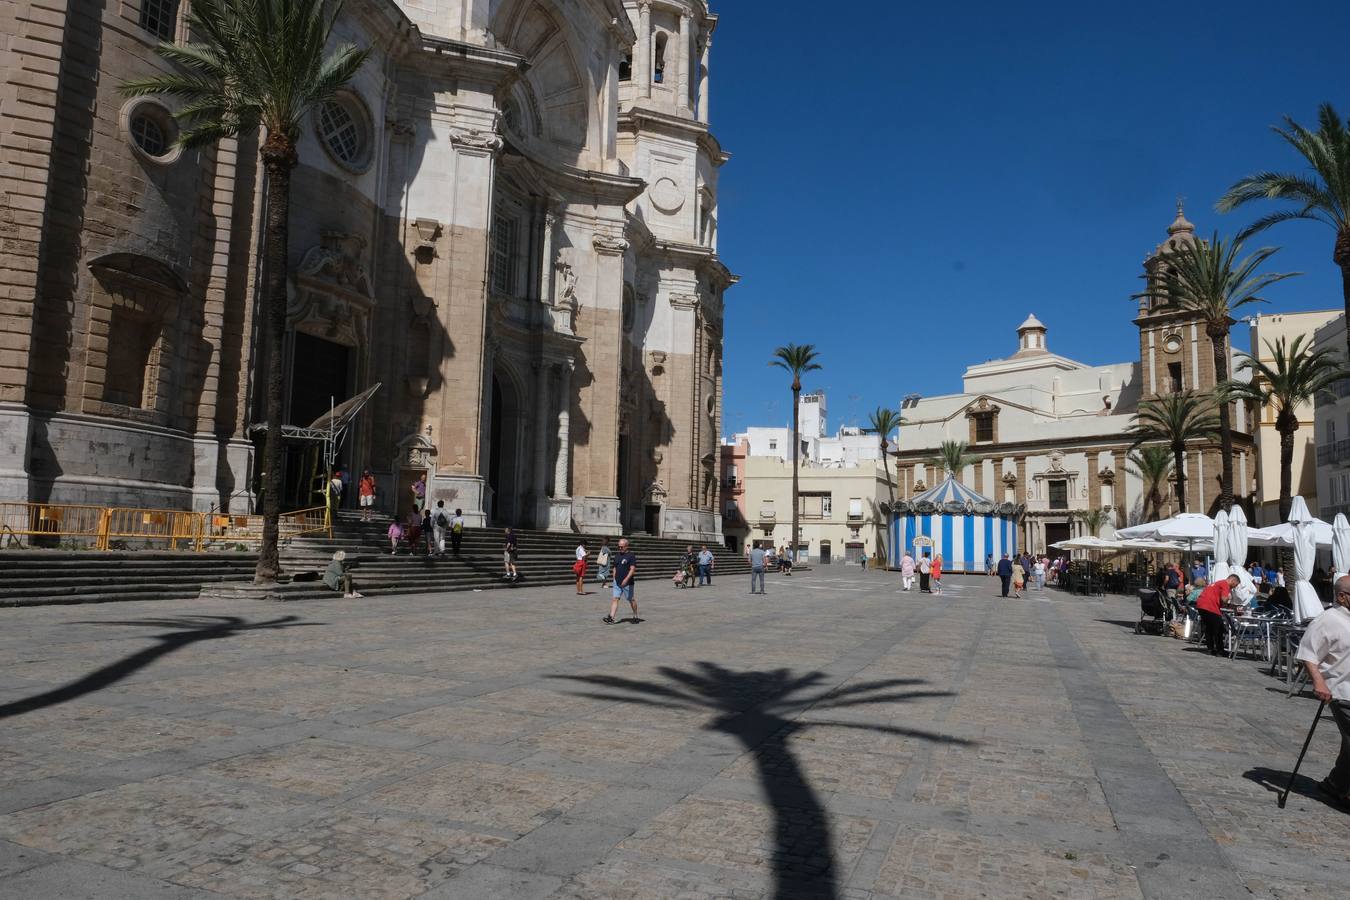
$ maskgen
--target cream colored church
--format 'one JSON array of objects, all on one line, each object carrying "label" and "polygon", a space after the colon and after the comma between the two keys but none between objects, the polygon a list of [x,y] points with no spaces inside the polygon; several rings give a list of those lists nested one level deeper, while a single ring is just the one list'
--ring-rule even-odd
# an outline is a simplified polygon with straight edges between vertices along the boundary
[{"label": "cream colored church", "polygon": [[[904,399],[896,460],[898,497],[906,499],[936,485],[943,477],[930,462],[944,440],[966,441],[977,462],[956,475],[963,484],[994,502],[1024,505],[1015,546],[1039,553],[1058,541],[1083,533],[1077,516],[1095,508],[1104,511],[1117,528],[1140,520],[1143,510],[1143,484],[1125,462],[1132,438],[1126,433],[1140,402],[1179,390],[1211,391],[1216,383],[1212,350],[1198,318],[1143,298],[1134,310],[1139,337],[1137,358],[1113,364],[1087,365],[1052,351],[1049,326],[1030,314],[1016,329],[1017,346],[1009,356],[967,367],[960,393]],[[1221,459],[1217,445],[1198,441],[1186,454],[1186,509],[1212,514],[1217,507]],[[1254,415],[1245,405],[1234,404],[1234,494],[1252,517],[1257,475],[1253,438]],[[1164,238],[1144,262],[1144,276],[1156,284],[1161,255],[1180,243],[1196,240],[1194,227],[1179,209]],[[1163,515],[1170,515],[1179,509],[1174,478],[1164,498]],[[1111,536],[1110,526],[1100,536]]]},{"label": "cream colored church", "polygon": [[[464,509],[471,521],[611,533],[632,530],[716,540],[720,531],[717,476],[724,293],[736,280],[718,255],[719,171],[728,159],[709,127],[711,45],[718,20],[703,0],[367,0],[347,4],[338,30],[375,52],[353,84],[306,122],[293,183],[288,336],[284,347],[287,423],[306,426],[337,402],[380,383],[340,457],[352,470],[374,469],[388,511],[406,506],[411,482],[425,472],[433,498]],[[152,50],[158,40],[184,38],[183,3],[172,0],[54,6],[19,0],[1,29],[8,49],[0,133],[4,154],[3,361],[0,365],[0,498],[203,509],[249,507],[259,478],[251,424],[261,418],[258,255],[263,198],[254,136],[204,152],[176,150],[170,102],[122,97],[118,84],[165,68]],[[313,452],[297,445],[288,454],[286,506],[313,505]]]}]

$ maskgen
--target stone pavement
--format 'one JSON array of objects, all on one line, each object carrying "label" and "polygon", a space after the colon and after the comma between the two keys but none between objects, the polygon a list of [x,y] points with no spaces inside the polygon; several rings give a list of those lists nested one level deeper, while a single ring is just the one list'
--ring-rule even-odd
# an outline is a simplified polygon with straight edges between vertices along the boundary
[{"label": "stone pavement", "polygon": [[566,588],[269,605],[140,603],[0,611],[0,896],[20,898],[695,898],[699,897],[1108,898],[1350,897],[1350,818],[1315,798],[1336,749],[1334,725],[1323,723],[1286,810],[1275,803],[1317,704],[1285,697],[1254,663],[1212,659],[1170,639],[1131,634],[1138,605],[1125,598],[1082,600],[1053,592],[1001,602],[987,579],[948,577],[943,597],[900,593],[895,575],[839,567],[770,580],[768,597],[750,597],[740,579],[697,590],[640,584],[643,624],[601,625],[607,596],[577,597]]}]

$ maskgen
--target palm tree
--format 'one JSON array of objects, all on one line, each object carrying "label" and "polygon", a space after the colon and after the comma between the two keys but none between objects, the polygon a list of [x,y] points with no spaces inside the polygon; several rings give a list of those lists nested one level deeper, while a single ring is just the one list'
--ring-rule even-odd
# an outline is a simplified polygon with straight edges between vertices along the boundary
[{"label": "palm tree", "polygon": [[1132,449],[1127,456],[1127,469],[1143,481],[1145,498],[1144,521],[1155,521],[1162,518],[1163,490],[1169,474],[1173,468],[1172,450],[1164,444],[1149,444]]},{"label": "palm tree", "polygon": [[184,125],[177,142],[187,148],[211,146],[224,138],[253,134],[261,126],[264,135],[259,151],[266,178],[266,215],[263,260],[267,358],[262,540],[255,576],[256,583],[274,583],[280,571],[278,551],[282,462],[281,427],[284,380],[282,350],[286,324],[290,174],[297,161],[297,145],[304,119],[352,79],[371,52],[344,42],[325,52],[342,6],[341,0],[192,0],[188,16],[191,41],[183,44],[161,43],[156,51],[178,69],[172,73],[125,83],[121,90],[132,96],[159,94],[175,97],[183,103],[175,115]]},{"label": "palm tree", "polygon": [[[1201,317],[1212,348],[1216,386],[1229,379],[1229,331],[1234,322],[1233,314],[1241,308],[1266,301],[1258,294],[1269,285],[1301,273],[1256,273],[1278,248],[1262,248],[1241,259],[1242,241],[1224,241],[1216,232],[1210,240],[1186,242],[1167,252],[1160,282],[1164,293],[1160,298],[1156,293],[1160,285],[1154,284],[1146,295],[1157,301],[1160,308],[1172,307]],[[1222,470],[1219,503],[1225,511],[1233,504],[1233,466],[1232,437],[1229,404],[1218,403]]]},{"label": "palm tree", "polygon": [[1245,399],[1253,401],[1260,407],[1273,403],[1275,414],[1275,427],[1280,436],[1280,490],[1279,505],[1280,521],[1287,520],[1292,499],[1292,471],[1295,435],[1299,426],[1297,411],[1301,405],[1311,405],[1317,392],[1350,374],[1329,349],[1315,350],[1310,341],[1305,345],[1305,335],[1298,335],[1288,345],[1285,338],[1279,338],[1273,346],[1265,342],[1273,362],[1267,363],[1250,354],[1242,353],[1238,368],[1249,370],[1253,376],[1250,382],[1232,381],[1225,385],[1225,399]]},{"label": "palm tree", "polygon": [[793,443],[792,456],[793,464],[792,487],[792,531],[789,547],[795,559],[799,536],[799,457],[800,443],[799,400],[802,387],[801,375],[822,368],[816,361],[820,355],[812,344],[800,345],[790,343],[785,346],[776,348],[769,366],[783,368],[792,375],[791,389],[793,397]]},{"label": "palm tree", "polygon": [[942,442],[937,455],[929,460],[929,465],[959,479],[961,473],[967,465],[971,465],[978,461],[976,457],[968,452],[968,442],[948,440]]},{"label": "palm tree", "polygon": [[890,502],[895,503],[895,492],[894,485],[889,474],[888,456],[889,442],[889,436],[904,424],[904,420],[898,412],[888,408],[879,407],[870,414],[868,430],[879,435],[880,447],[883,464],[885,470]]},{"label": "palm tree", "polygon": [[1220,422],[1214,410],[1215,403],[1211,396],[1190,391],[1182,391],[1140,403],[1133,423],[1126,431],[1135,437],[1134,447],[1150,442],[1160,442],[1166,445],[1172,453],[1179,512],[1186,512],[1185,470],[1184,466],[1187,443],[1200,440],[1212,440],[1219,430]]},{"label": "palm tree", "polygon": [[[1218,201],[1217,208],[1222,212],[1228,212],[1249,202],[1264,199],[1289,201],[1294,207],[1267,214],[1250,225],[1238,237],[1242,239],[1286,220],[1305,219],[1327,223],[1335,232],[1332,260],[1341,270],[1344,306],[1350,322],[1350,122],[1343,122],[1330,102],[1319,107],[1319,128],[1312,132],[1285,116],[1286,128],[1272,128],[1307,162],[1309,173],[1261,172],[1244,178],[1232,186]],[[1350,334],[1348,330],[1347,339],[1350,349]]]},{"label": "palm tree", "polygon": [[1101,529],[1106,525],[1114,523],[1114,516],[1100,508],[1077,512],[1076,517],[1082,524],[1085,531],[1091,536],[1099,537]]}]

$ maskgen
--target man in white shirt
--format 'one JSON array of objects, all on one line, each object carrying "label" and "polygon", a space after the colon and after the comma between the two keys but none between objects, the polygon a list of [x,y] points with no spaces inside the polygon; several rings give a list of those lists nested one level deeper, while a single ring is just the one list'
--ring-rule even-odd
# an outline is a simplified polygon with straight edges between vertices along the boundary
[{"label": "man in white shirt", "polygon": [[1296,657],[1307,669],[1315,696],[1328,704],[1341,733],[1341,750],[1332,770],[1319,786],[1341,806],[1350,806],[1350,576],[1342,576],[1334,584],[1334,605],[1312,621],[1301,641]]}]

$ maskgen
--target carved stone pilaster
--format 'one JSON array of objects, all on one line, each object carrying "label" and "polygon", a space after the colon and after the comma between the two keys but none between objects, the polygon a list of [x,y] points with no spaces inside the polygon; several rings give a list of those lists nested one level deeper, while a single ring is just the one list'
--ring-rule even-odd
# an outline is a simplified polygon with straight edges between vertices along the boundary
[{"label": "carved stone pilaster", "polygon": [[597,231],[592,237],[592,245],[596,252],[602,255],[620,255],[628,249],[629,243],[626,239],[605,234]]}]

